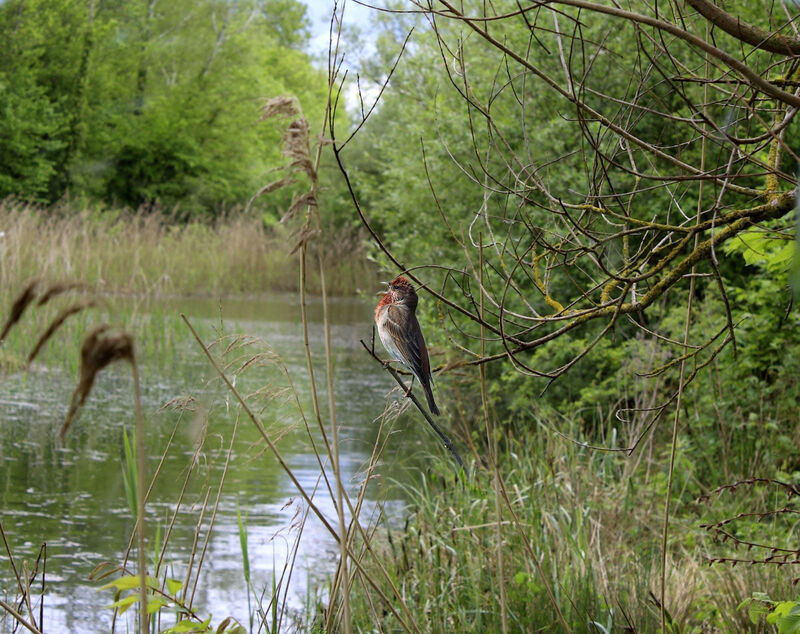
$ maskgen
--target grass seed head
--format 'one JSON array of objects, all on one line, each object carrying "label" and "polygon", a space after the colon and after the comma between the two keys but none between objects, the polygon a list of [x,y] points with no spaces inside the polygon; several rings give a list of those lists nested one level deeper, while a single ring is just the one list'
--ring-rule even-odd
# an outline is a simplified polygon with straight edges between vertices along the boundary
[{"label": "grass seed head", "polygon": [[39,283],[38,280],[32,280],[20,294],[14,302],[7,320],[0,335],[0,343],[4,340],[10,330],[20,319],[25,310],[33,301],[36,297],[37,289]]},{"label": "grass seed head", "polygon": [[45,332],[42,334],[28,358],[28,364],[31,364],[45,344],[54,334],[59,327],[71,316],[96,305],[96,301],[90,300],[84,302],[80,302],[74,305],[68,307],[61,311],[53,320]]},{"label": "grass seed head", "polygon": [[61,439],[65,435],[76,413],[85,402],[92,388],[96,376],[101,370],[114,361],[119,360],[128,360],[131,364],[135,363],[133,340],[132,336],[126,332],[112,328],[106,324],[99,326],[89,333],[84,341],[81,352],[81,370],[79,383],[74,391],[71,404],[60,433]]},{"label": "grass seed head", "polygon": [[60,282],[52,285],[40,296],[36,306],[41,306],[48,302],[52,298],[63,293],[77,289],[86,288],[84,284],[77,282]]},{"label": "grass seed head", "polygon": [[289,117],[296,116],[298,110],[295,98],[287,95],[281,95],[268,100],[262,109],[262,114],[259,120],[261,121],[276,116],[285,116]]}]

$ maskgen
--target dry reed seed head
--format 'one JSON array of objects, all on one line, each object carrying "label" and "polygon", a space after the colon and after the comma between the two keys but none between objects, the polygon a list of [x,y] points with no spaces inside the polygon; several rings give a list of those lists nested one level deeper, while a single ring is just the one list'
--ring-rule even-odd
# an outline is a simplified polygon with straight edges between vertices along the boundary
[{"label": "dry reed seed head", "polygon": [[292,96],[283,95],[269,99],[262,108],[262,114],[258,121],[262,121],[275,116],[285,116],[289,117],[296,116],[299,111],[296,99]]},{"label": "dry reed seed head", "polygon": [[103,562],[94,567],[87,577],[91,581],[99,581],[113,574],[125,571],[124,567],[110,562]]},{"label": "dry reed seed head", "polygon": [[133,339],[130,334],[122,330],[114,329],[107,325],[101,325],[89,333],[84,341],[81,353],[81,371],[82,377],[89,374],[94,375],[113,361],[125,359],[133,363],[134,357]]},{"label": "dry reed seed head", "polygon": [[196,401],[194,397],[190,396],[179,396],[181,397],[176,397],[165,403],[157,410],[160,412],[170,409],[175,410],[196,411]]},{"label": "dry reed seed head", "polygon": [[310,227],[307,222],[297,235],[297,240],[290,252],[292,256],[305,245],[317,237],[320,232],[318,230]]},{"label": "dry reed seed head", "polygon": [[312,181],[316,181],[316,174],[310,152],[309,137],[309,124],[305,119],[301,118],[294,121],[289,125],[284,135],[284,155],[292,160],[290,167],[295,170],[302,170]]},{"label": "dry reed seed head", "polygon": [[280,223],[284,223],[295,215],[301,209],[309,207],[317,207],[317,203],[316,196],[311,192],[306,192],[295,195],[291,205],[287,212],[280,218]]},{"label": "dry reed seed head", "polygon": [[281,188],[294,184],[296,181],[292,176],[288,176],[279,179],[268,184],[259,189],[253,197],[253,200],[264,194],[269,193]]},{"label": "dry reed seed head", "polygon": [[37,302],[37,306],[42,306],[54,297],[60,294],[74,290],[87,288],[85,284],[78,282],[58,282],[46,289]]},{"label": "dry reed seed head", "polygon": [[81,373],[79,382],[73,394],[71,405],[61,429],[60,436],[63,438],[79,408],[83,405],[92,388],[96,375],[111,362],[118,360],[127,360],[133,365],[135,361],[133,339],[129,333],[112,328],[104,324],[96,328],[88,334],[84,341],[81,351]]},{"label": "dry reed seed head", "polygon": [[12,306],[7,320],[0,335],[0,343],[4,340],[11,328],[17,323],[28,306],[32,303],[36,296],[37,288],[39,281],[33,279],[20,294],[14,302]]},{"label": "dry reed seed head", "polygon": [[28,358],[28,365],[32,362],[45,344],[53,335],[58,328],[64,323],[67,318],[97,304],[93,299],[88,301],[79,303],[62,310],[54,319],[43,335],[39,339],[33,349]]}]

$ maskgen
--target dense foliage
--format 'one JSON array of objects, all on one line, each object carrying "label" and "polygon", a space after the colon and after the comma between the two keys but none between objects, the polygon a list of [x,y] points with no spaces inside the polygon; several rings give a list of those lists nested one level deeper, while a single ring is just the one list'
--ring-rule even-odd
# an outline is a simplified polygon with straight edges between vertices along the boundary
[{"label": "dense foliage", "polygon": [[[0,200],[9,196],[48,204],[66,197],[135,208],[155,204],[167,209],[179,207],[183,214],[214,213],[246,202],[271,178],[269,172],[282,164],[281,124],[258,121],[261,107],[268,98],[287,93],[296,95],[313,127],[321,125],[327,90],[325,75],[306,53],[310,25],[303,5],[295,0],[252,0],[234,3],[200,2],[98,2],[13,0],[0,4],[0,147]],[[291,199],[291,192],[279,192],[257,203],[274,214]]]},{"label": "dense foliage", "polygon": [[[794,573],[778,570],[773,544],[794,553],[796,505],[768,492],[749,478],[773,478],[792,488],[800,483],[798,404],[800,397],[800,314],[794,301],[798,148],[796,48],[762,45],[785,34],[797,48],[798,39],[785,20],[796,20],[797,8],[725,2],[729,23],[706,18],[711,3],[698,0],[647,7],[614,3],[409,2],[392,5],[417,11],[385,16],[376,54],[361,69],[379,85],[394,68],[381,104],[354,140],[334,134],[366,223],[378,238],[372,251],[387,269],[405,268],[432,292],[421,301],[441,391],[453,396],[463,439],[489,469],[494,441],[503,449],[498,476],[521,497],[500,510],[491,510],[492,493],[436,489],[452,506],[421,507],[409,525],[435,554],[392,550],[394,567],[412,594],[439,616],[473,608],[486,623],[460,615],[434,626],[436,632],[475,626],[475,631],[552,628],[559,605],[576,631],[601,613],[603,600],[620,605],[633,631],[730,631],[764,625],[756,611],[735,613],[737,604],[756,591],[786,597]],[[432,557],[447,557],[449,542],[433,527],[479,508],[485,515],[463,522],[478,527],[505,520],[539,547],[551,522],[528,518],[529,505],[547,505],[544,493],[532,495],[516,477],[532,463],[539,465],[522,482],[560,486],[579,466],[558,470],[559,455],[537,455],[539,435],[563,435],[588,451],[579,462],[610,467],[576,484],[607,496],[584,509],[598,527],[563,530],[561,547],[541,547],[546,566],[566,551],[577,557],[561,571],[644,556],[655,611],[634,616],[646,601],[620,585],[593,608],[581,608],[586,588],[596,591],[597,580],[566,583],[571,599],[549,599],[538,573],[517,605],[512,601],[530,571],[513,581],[508,568],[531,566],[524,541],[500,553],[490,549],[519,537],[513,527],[495,536],[474,530],[472,549],[495,566],[469,568],[466,606],[450,589],[462,580],[454,570],[448,579],[431,579]],[[707,593],[686,579],[687,605],[669,579],[692,564],[758,562],[760,579],[718,571],[719,586]],[[744,480],[734,505],[709,492]],[[492,608],[492,600],[508,605],[507,625]],[[765,613],[776,605],[761,593],[754,604]],[[548,506],[555,515],[578,504],[573,500]],[[723,601],[722,585],[742,584]],[[595,622],[589,631],[610,631],[611,625]],[[505,591],[483,594],[506,580]]]},{"label": "dense foliage", "polygon": [[[416,270],[424,282],[466,311],[478,312],[482,275],[488,324],[499,327],[482,338],[476,324],[449,305],[423,300],[439,350],[467,349],[475,358],[499,356],[489,364],[493,405],[508,431],[525,436],[533,418],[578,415],[588,436],[599,441],[616,426],[624,443],[634,443],[653,408],[670,399],[678,383],[676,358],[680,358],[690,279],[694,301],[690,322],[693,367],[711,366],[690,384],[694,462],[718,465],[708,448],[719,442],[718,425],[735,426],[739,452],[760,441],[759,426],[775,416],[794,429],[793,410],[800,391],[796,370],[799,319],[788,280],[795,245],[791,206],[713,249],[713,254],[652,302],[614,319],[591,321],[507,358],[498,353],[559,329],[568,315],[628,297],[643,298],[661,284],[651,249],[668,258],[666,245],[682,258],[692,254],[691,242],[680,247],[675,230],[691,224],[699,207],[701,220],[753,206],[795,186],[798,122],[790,117],[773,149],[762,139],[737,142],[741,158],[728,170],[731,154],[719,133],[707,134],[695,121],[727,127],[730,137],[752,138],[775,119],[776,101],[763,102],[768,110],[756,125],[738,100],[722,89],[710,96],[707,81],[691,81],[708,69],[699,54],[681,41],[651,42],[641,27],[589,11],[578,16],[568,7],[557,17],[542,10],[516,15],[514,2],[495,7],[489,33],[503,48],[480,38],[466,20],[415,15],[385,17],[377,53],[363,68],[378,83],[401,55],[379,108],[341,154],[368,220],[394,259]],[[750,5],[738,3],[735,14],[767,29],[771,23]],[[737,340],[720,348],[707,342],[725,329],[728,308]],[[580,84],[580,108],[537,75],[562,85]],[[745,461],[725,466],[725,477],[749,475],[754,465]],[[703,36],[706,22],[695,13],[684,16],[687,30]],[[755,69],[777,63],[760,50],[746,57]],[[669,65],[692,69],[696,76],[664,79]],[[733,175],[728,182],[705,183],[698,173]],[[728,51],[736,42],[724,33],[715,33],[715,43]],[[608,116],[606,125],[585,115],[589,107]],[[789,459],[759,454],[772,468]],[[713,468],[701,481],[713,486],[719,475]],[[474,2],[462,10],[466,16],[481,14]],[[375,255],[390,268],[388,255],[374,246]],[[403,41],[411,27],[416,28],[403,51]],[[680,171],[674,161],[699,169]],[[463,358],[455,351],[440,363]]]}]

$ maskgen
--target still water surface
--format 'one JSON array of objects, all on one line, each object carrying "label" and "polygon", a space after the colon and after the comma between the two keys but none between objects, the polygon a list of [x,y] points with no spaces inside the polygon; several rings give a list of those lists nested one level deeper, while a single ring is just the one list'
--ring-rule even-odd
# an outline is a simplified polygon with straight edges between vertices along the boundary
[{"label": "still water surface", "polygon": [[[217,378],[203,353],[178,316],[184,312],[223,362],[273,437],[301,484],[310,492],[333,526],[338,526],[333,505],[319,481],[320,468],[282,367],[287,371],[312,430],[314,442],[322,442],[313,415],[298,298],[289,294],[250,300],[169,299],[135,306],[136,340],[151,342],[138,348],[147,435],[148,480],[152,478],[174,433],[148,501],[149,560],[153,559],[157,531],[162,541],[185,489],[164,559],[170,576],[184,580],[196,533],[200,544],[210,535],[194,599],[198,614],[217,624],[229,614],[248,624],[247,596],[236,509],[246,518],[252,582],[257,592],[271,588],[273,573],[280,576],[299,536],[297,559],[290,579],[283,579],[287,604],[301,619],[307,600],[325,596],[325,581],[336,561],[337,547],[320,522],[311,516],[301,532],[296,528],[306,509],[290,480],[267,450],[253,424],[241,414],[234,400]],[[31,567],[42,543],[47,543],[47,589],[44,596],[45,632],[105,632],[110,630],[112,593],[87,578],[94,567],[104,562],[121,563],[134,525],[123,485],[123,427],[132,433],[134,422],[130,369],[119,362],[100,374],[89,400],[61,446],[56,439],[76,381],[73,371],[38,365],[27,373],[0,374],[0,468],[2,472],[2,522],[19,567],[24,560]],[[341,465],[351,494],[359,487],[379,432],[379,418],[393,382],[362,349],[358,339],[370,340],[372,307],[357,299],[332,299],[330,305],[337,421],[341,430]],[[414,454],[425,431],[421,422],[408,414],[395,423],[375,479],[369,486],[362,524],[380,512],[399,519],[405,511],[401,485],[419,476]],[[309,308],[312,321],[310,334],[321,407],[327,408],[321,301],[312,299]],[[3,595],[14,598],[16,587],[3,553]],[[230,446],[231,456],[212,529],[210,508],[218,492]],[[159,328],[164,336],[143,336],[137,329]],[[257,337],[243,347],[235,337],[237,333]],[[174,398],[189,404],[188,409],[175,406]],[[284,621],[284,631],[294,629],[291,621]]]}]

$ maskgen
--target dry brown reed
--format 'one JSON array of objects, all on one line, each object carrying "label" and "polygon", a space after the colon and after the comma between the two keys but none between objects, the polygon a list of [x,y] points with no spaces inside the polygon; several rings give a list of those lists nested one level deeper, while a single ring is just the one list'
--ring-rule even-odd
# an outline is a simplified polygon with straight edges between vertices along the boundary
[{"label": "dry brown reed", "polygon": [[[28,358],[28,364],[32,363],[48,340],[50,340],[58,328],[70,317],[96,305],[95,300],[88,300],[79,302],[64,309],[55,317],[49,326],[37,341]],[[41,299],[38,305],[42,304]]]},{"label": "dry brown reed", "polygon": [[[174,218],[159,212],[146,213],[115,210],[48,210],[12,201],[0,202],[0,228],[5,234],[0,243],[0,289],[16,289],[32,278],[57,279],[69,277],[105,293],[146,293],[223,296],[272,292],[293,292],[299,290],[298,255],[291,255],[289,246],[297,241],[290,228],[280,224],[268,227],[262,218],[240,212],[232,212],[209,221],[176,222]],[[376,280],[374,267],[364,255],[359,236],[348,232],[332,230],[310,248],[324,253],[329,295],[348,295]],[[308,280],[308,290],[315,294],[321,291],[318,275],[312,274]]]},{"label": "dry brown reed", "polygon": [[78,282],[58,282],[53,284],[43,292],[38,301],[36,306],[43,306],[53,298],[64,293],[79,289],[84,289],[87,287],[83,284]]},{"label": "dry brown reed", "polygon": [[294,254],[302,247],[306,247],[309,243],[320,235],[318,195],[319,186],[317,170],[320,158],[321,140],[316,149],[316,160],[313,156],[309,136],[310,126],[303,114],[301,105],[296,97],[283,95],[268,100],[262,110],[261,121],[278,116],[292,119],[283,134],[283,156],[289,159],[289,164],[283,168],[288,173],[283,178],[264,187],[249,201],[248,207],[259,195],[296,182],[298,174],[304,176],[308,186],[294,195],[290,206],[281,219],[281,223],[285,223],[304,211],[304,222],[294,233],[294,245],[289,253]]},{"label": "dry brown reed", "polygon": [[[56,296],[74,291],[78,289],[86,290],[83,284],[71,282],[58,282],[50,284],[38,279],[34,279],[26,284],[23,289],[10,303],[9,315],[0,335],[0,345],[4,342],[11,330],[19,324],[28,307],[33,306],[38,309],[31,320],[37,325],[27,330],[22,336],[23,343],[27,347],[27,336],[32,336],[39,328],[44,328],[43,333],[38,338],[27,358],[27,364],[30,365],[48,341],[53,338],[54,334],[66,321],[70,317],[97,305],[99,301],[93,298],[83,299],[63,309],[51,319],[48,311],[40,309]],[[45,329],[44,324],[48,323],[49,318],[49,324]]]},{"label": "dry brown reed", "polygon": [[4,340],[12,328],[18,323],[26,309],[36,298],[36,289],[38,282],[35,280],[28,284],[13,303],[9,312],[9,315],[0,334],[0,343]]},{"label": "dry brown reed", "polygon": [[[133,370],[136,418],[137,464],[137,526],[141,612],[140,622],[142,634],[148,631],[147,591],[145,557],[144,479],[145,471],[143,438],[144,433],[138,372],[135,360],[133,338],[127,333],[104,324],[96,327],[87,335],[82,345],[80,378],[72,398],[71,404],[60,433],[62,440],[78,411],[88,397],[97,374],[114,360],[128,360]],[[11,304],[9,315],[0,338],[0,344],[13,327],[19,323],[27,308],[39,297],[36,307],[40,308],[56,296],[84,287],[83,284],[68,281],[46,285],[37,278],[27,284]],[[28,575],[26,567],[21,575],[14,565],[11,551],[0,522],[0,532],[19,587],[21,597],[19,607],[26,606],[30,621],[18,610],[2,601],[0,606],[17,623],[32,632],[43,631],[43,609],[41,601],[38,627],[30,600],[30,582],[38,571],[38,561],[32,575]],[[70,315],[79,313],[97,304],[94,299],[80,301],[60,311],[38,339],[28,358],[29,364]]]},{"label": "dry brown reed", "polygon": [[78,411],[84,404],[91,391],[95,378],[100,371],[111,363],[118,360],[126,360],[135,365],[133,339],[130,334],[104,324],[97,327],[88,334],[83,343],[81,351],[81,369],[80,378],[72,397],[71,404],[61,429],[60,436],[64,437]]}]

